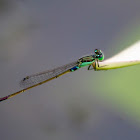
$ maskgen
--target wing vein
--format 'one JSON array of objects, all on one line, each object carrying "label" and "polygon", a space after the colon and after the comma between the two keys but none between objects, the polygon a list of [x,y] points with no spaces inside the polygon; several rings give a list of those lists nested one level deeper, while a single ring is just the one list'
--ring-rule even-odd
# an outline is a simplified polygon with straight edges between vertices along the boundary
[{"label": "wing vein", "polygon": [[49,70],[39,73],[34,74],[26,77],[21,80],[20,85],[22,87],[26,88],[34,85],[49,79],[54,77],[58,76],[64,72],[72,68],[73,68],[73,67],[78,65],[78,62],[76,61],[56,68]]}]

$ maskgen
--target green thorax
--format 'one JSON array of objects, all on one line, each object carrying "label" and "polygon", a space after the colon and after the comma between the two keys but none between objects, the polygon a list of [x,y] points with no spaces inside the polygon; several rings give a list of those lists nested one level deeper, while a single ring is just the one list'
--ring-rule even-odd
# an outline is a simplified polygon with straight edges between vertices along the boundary
[{"label": "green thorax", "polygon": [[80,66],[80,67],[84,67],[92,64],[94,61],[90,61],[92,62],[83,62]]},{"label": "green thorax", "polygon": [[84,67],[92,64],[95,60],[94,56],[92,55],[90,56],[86,56],[79,59],[80,64],[81,62],[80,67]]}]

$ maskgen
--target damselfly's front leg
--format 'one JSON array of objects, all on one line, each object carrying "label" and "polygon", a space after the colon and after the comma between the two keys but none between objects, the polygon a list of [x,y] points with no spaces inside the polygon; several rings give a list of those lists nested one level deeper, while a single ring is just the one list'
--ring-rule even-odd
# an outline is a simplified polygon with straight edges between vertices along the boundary
[{"label": "damselfly's front leg", "polygon": [[[88,70],[93,70],[94,69],[96,72],[96,66],[97,64],[99,68],[100,67],[99,64],[99,62],[97,58],[94,63],[95,65],[95,66],[90,65],[88,66]],[[92,66],[93,68],[90,67]]]},{"label": "damselfly's front leg", "polygon": [[99,60],[97,59],[96,61],[98,65],[98,67],[100,67],[99,64]]},{"label": "damselfly's front leg", "polygon": [[101,67],[99,65],[99,60],[97,58],[95,61],[95,65],[94,70],[97,71],[96,66],[97,65],[99,66],[97,67]]},{"label": "damselfly's front leg", "polygon": [[[96,67],[100,67],[99,64],[99,63],[98,59],[95,59],[95,62],[93,62],[92,66],[95,71],[97,71]],[[90,66],[89,64],[88,70],[92,70],[90,68]]]}]

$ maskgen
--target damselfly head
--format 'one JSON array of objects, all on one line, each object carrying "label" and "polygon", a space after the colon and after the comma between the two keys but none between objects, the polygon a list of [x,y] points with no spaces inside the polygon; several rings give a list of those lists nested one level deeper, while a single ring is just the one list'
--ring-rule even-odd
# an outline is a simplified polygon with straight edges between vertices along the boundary
[{"label": "damselfly head", "polygon": [[104,59],[104,55],[102,51],[98,49],[94,49],[96,50],[94,51],[97,59],[101,61]]},{"label": "damselfly head", "polygon": [[102,54],[101,50],[97,49],[94,50],[95,54],[99,55]]}]

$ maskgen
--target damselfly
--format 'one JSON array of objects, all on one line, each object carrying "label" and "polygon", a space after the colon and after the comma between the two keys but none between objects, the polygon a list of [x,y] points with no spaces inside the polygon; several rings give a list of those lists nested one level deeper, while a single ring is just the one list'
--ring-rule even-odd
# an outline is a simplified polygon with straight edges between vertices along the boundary
[{"label": "damselfly", "polygon": [[[40,85],[52,80],[61,76],[67,73],[76,71],[77,70],[82,67],[88,66],[88,70],[90,70],[91,65],[96,61],[98,65],[99,68],[99,66],[98,61],[102,61],[104,58],[104,56],[101,50],[97,49],[96,48],[93,55],[86,56],[79,59],[78,60],[78,61],[73,62],[54,69],[39,73],[28,76],[22,79],[22,81],[20,83],[21,86],[24,87],[23,89],[19,91],[9,95],[2,98],[0,98],[0,102],[6,100],[15,96],[32,88]],[[96,66],[95,67],[96,69]]]}]

